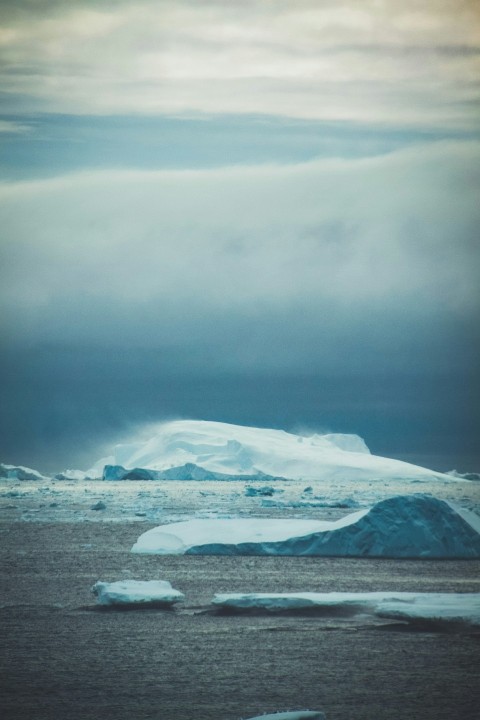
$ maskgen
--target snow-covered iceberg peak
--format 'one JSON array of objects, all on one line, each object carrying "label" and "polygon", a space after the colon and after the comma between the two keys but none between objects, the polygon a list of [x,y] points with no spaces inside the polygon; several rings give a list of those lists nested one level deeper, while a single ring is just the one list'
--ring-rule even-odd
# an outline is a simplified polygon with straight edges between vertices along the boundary
[{"label": "snow-covered iceberg peak", "polygon": [[445,624],[462,624],[480,626],[480,593],[428,593],[390,592],[341,592],[319,593],[314,592],[292,593],[229,593],[215,594],[211,604],[219,611],[230,612],[262,611],[271,613],[317,611],[322,612],[334,612],[339,615],[355,615],[360,612],[393,619],[433,622]]},{"label": "snow-covered iceberg peak", "polygon": [[378,503],[370,509],[358,511],[334,522],[313,520],[255,518],[192,520],[156,527],[143,534],[132,547],[132,552],[158,554],[267,555],[414,558],[480,558],[480,518],[474,514],[427,495],[395,496]]},{"label": "snow-covered iceberg peak", "polygon": [[281,430],[247,427],[217,422],[184,420],[163,423],[152,427],[150,440],[115,446],[113,454],[103,463],[130,469],[145,469],[163,471],[191,464],[210,472],[232,475],[255,476],[260,474],[291,479],[320,480],[348,479],[357,480],[392,479],[413,480],[438,478],[441,474],[407,463],[371,455],[364,441],[356,435],[334,434],[303,436]]}]

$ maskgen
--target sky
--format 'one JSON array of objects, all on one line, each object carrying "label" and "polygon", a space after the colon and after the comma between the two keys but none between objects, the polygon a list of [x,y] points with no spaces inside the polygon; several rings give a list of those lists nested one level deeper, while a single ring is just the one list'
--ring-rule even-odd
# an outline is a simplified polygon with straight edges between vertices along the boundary
[{"label": "sky", "polygon": [[458,0],[204,0],[3,0],[0,10],[0,225],[2,333],[1,353],[0,460],[48,471],[90,466],[110,444],[127,439],[150,423],[175,418],[207,419],[301,432],[352,432],[361,435],[375,454],[401,458],[439,470],[479,471],[480,465],[479,421],[480,11],[477,3]]}]

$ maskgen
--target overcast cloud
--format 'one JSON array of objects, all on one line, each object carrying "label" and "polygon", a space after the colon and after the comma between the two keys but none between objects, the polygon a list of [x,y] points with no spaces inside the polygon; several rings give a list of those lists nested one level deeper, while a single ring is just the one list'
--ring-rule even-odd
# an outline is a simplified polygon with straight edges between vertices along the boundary
[{"label": "overcast cloud", "polygon": [[479,295],[478,282],[480,135],[478,123],[480,32],[477,4],[455,0],[360,2],[267,1],[31,2],[2,2],[0,34],[0,87],[5,109],[0,118],[0,149],[4,167],[0,189],[3,337],[0,368],[6,381],[0,421],[1,459],[51,469],[93,461],[97,446],[163,417],[196,417],[289,428],[306,427],[362,433],[375,452],[404,457],[442,469],[478,470],[477,425]]},{"label": "overcast cloud", "polygon": [[478,4],[456,0],[436,0],[422,3],[391,0],[383,4],[369,0],[334,2],[289,1],[217,2],[192,2],[187,0],[113,3],[100,2],[5,3],[0,55],[4,69],[0,80],[13,106],[23,110],[76,113],[257,113],[304,118],[476,128],[479,98],[480,32]]},{"label": "overcast cloud", "polygon": [[[476,234],[480,212],[477,201],[480,146],[440,144],[372,159],[344,161],[318,161],[301,165],[230,168],[205,171],[86,173],[59,179],[4,185],[0,192],[5,277],[0,292],[11,319],[9,331],[16,342],[48,341],[163,344],[167,342],[191,348],[214,344],[219,364],[242,365],[242,357],[222,357],[222,346],[210,338],[212,317],[289,316],[294,308],[307,308],[316,331],[333,323],[347,323],[349,332],[363,315],[385,317],[400,307],[407,321],[470,316],[477,311],[478,283],[473,259],[477,251]],[[286,357],[264,359],[271,368],[285,363]]]}]

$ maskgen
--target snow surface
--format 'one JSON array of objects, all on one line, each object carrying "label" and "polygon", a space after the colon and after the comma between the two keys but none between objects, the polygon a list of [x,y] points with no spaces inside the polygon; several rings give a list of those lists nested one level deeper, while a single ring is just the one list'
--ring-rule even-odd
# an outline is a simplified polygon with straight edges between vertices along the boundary
[{"label": "snow surface", "polygon": [[117,445],[112,455],[97,462],[90,472],[94,472],[106,465],[130,469],[164,471],[183,467],[188,464],[198,466],[204,471],[228,475],[257,476],[262,474],[277,478],[326,480],[335,478],[363,480],[395,479],[428,480],[439,478],[455,481],[452,476],[448,476],[404,462],[371,455],[364,441],[356,435],[334,434],[316,434],[306,437],[280,430],[247,427],[217,422],[186,420],[178,420],[153,426],[150,440]]},{"label": "snow surface", "polygon": [[198,519],[164,525],[152,529],[140,536],[132,548],[134,553],[169,554],[262,555],[307,555],[324,556],[432,558],[480,558],[480,518],[473,513],[427,495],[417,494],[389,498],[379,502],[371,508],[355,512],[335,521],[260,518]]},{"label": "snow surface", "polygon": [[311,610],[315,609],[336,610],[340,613],[346,614],[369,613],[380,617],[392,619],[455,622],[473,625],[480,625],[480,593],[423,593],[401,592],[374,592],[356,593],[340,592],[322,593],[307,592],[303,593],[248,593],[216,594],[211,602],[218,609],[242,611],[261,610],[271,612]]},{"label": "snow surface", "polygon": [[92,592],[97,598],[98,604],[103,606],[120,605],[145,605],[149,604],[170,606],[184,599],[184,595],[180,592],[172,588],[171,584],[167,581],[146,581],[124,580],[126,581],[106,582],[98,581],[92,588]]},{"label": "snow surface", "polygon": [[283,712],[259,716],[247,720],[326,720],[325,713],[318,711],[298,710],[296,711]]}]

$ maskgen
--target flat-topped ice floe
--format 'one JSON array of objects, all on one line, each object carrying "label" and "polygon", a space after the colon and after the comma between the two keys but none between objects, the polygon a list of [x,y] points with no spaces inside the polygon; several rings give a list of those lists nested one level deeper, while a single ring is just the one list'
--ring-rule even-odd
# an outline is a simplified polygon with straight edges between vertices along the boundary
[{"label": "flat-topped ice floe", "polygon": [[343,592],[319,593],[277,593],[215,594],[211,604],[218,610],[230,612],[264,611],[269,612],[295,612],[314,611],[344,615],[354,615],[360,612],[374,615],[384,618],[397,620],[451,623],[458,623],[480,626],[480,593],[432,593],[386,592],[349,593]]},{"label": "flat-topped ice floe", "polygon": [[252,717],[247,720],[326,720],[326,717],[324,713],[319,711],[299,710],[295,711],[283,712],[277,713]]},{"label": "flat-topped ice floe", "polygon": [[171,584],[167,581],[146,581],[124,580],[125,581],[107,582],[98,581],[92,588],[92,592],[97,598],[98,604],[104,606],[116,606],[151,605],[169,607],[185,598],[181,592],[172,588]]},{"label": "flat-topped ice floe", "polygon": [[427,495],[417,494],[390,498],[376,504],[370,509],[360,510],[334,522],[313,520],[249,518],[227,519],[197,519],[156,527],[141,535],[133,547],[131,552],[155,554],[268,555],[411,558],[480,558],[480,518],[472,512]]},{"label": "flat-topped ice floe", "polygon": [[115,479],[116,474],[125,475],[134,470],[138,477],[150,475],[153,479],[170,476],[174,479],[210,477],[233,480],[235,476],[322,480],[378,480],[429,481],[442,478],[445,482],[457,482],[455,478],[404,462],[380,457],[371,454],[363,439],[356,435],[336,434],[313,434],[307,437],[281,430],[247,427],[217,422],[179,420],[152,426],[150,439],[117,445],[112,455],[97,462],[95,467],[100,474],[106,466],[107,479]]}]

